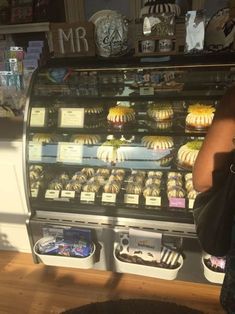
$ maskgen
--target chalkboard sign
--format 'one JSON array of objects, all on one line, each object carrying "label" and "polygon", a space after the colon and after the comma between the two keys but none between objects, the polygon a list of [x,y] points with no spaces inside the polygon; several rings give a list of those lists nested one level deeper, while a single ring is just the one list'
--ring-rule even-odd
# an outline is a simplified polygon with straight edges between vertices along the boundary
[{"label": "chalkboard sign", "polygon": [[50,23],[50,39],[53,52],[55,57],[61,57],[94,56],[95,54],[94,29],[93,23],[89,22],[79,22],[75,23]]}]

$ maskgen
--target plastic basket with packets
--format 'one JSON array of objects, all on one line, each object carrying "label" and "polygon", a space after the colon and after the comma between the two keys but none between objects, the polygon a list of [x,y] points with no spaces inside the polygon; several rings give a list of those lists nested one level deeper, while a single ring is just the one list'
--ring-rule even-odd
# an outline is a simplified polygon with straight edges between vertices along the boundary
[{"label": "plastic basket with packets", "polygon": [[54,255],[68,256],[75,257],[79,257],[81,258],[89,256],[93,250],[93,244],[91,240],[91,231],[86,229],[72,228],[67,228],[63,230],[63,236],[57,237],[53,235],[42,238],[38,243],[37,248],[37,252],[41,254]]}]

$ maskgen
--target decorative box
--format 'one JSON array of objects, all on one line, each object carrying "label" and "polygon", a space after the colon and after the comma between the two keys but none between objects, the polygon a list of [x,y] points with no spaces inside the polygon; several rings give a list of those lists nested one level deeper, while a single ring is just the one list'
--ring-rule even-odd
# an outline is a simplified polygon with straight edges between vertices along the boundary
[{"label": "decorative box", "polygon": [[135,23],[133,35],[134,37],[135,55],[138,56],[164,55],[172,55],[179,54],[184,52],[184,48],[186,35],[185,20],[182,18],[175,18],[174,29],[170,29],[174,26],[163,27],[161,30],[152,28],[151,34],[144,35],[143,30],[143,19],[142,19]]}]

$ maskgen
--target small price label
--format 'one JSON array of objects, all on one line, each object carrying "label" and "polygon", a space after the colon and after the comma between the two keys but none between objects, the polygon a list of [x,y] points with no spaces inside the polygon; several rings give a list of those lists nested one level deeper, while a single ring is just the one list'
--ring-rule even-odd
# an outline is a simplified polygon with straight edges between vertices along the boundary
[{"label": "small price label", "polygon": [[37,198],[39,190],[37,189],[31,189],[31,197],[36,198]]},{"label": "small price label", "polygon": [[102,193],[102,202],[115,203],[116,201],[116,194],[114,193]]},{"label": "small price label", "polygon": [[152,87],[140,87],[140,94],[141,96],[154,95],[154,88]]},{"label": "small price label", "polygon": [[82,163],[83,153],[83,145],[73,143],[65,142],[59,142],[58,144],[57,161],[60,162],[61,162]]},{"label": "small price label", "polygon": [[148,196],[147,195],[145,204],[148,206],[161,206],[161,197],[158,197]]},{"label": "small price label", "polygon": [[30,161],[41,161],[42,159],[42,144],[39,143],[29,142],[29,155],[28,157]]},{"label": "small price label", "polygon": [[131,194],[124,194],[124,203],[129,204],[133,204],[138,205],[139,203],[139,195]]},{"label": "small price label", "polygon": [[36,108],[32,108],[31,113],[30,122],[30,126],[35,127],[41,127],[45,126],[46,113],[46,109],[42,107],[38,107]]},{"label": "small price label", "polygon": [[61,193],[61,198],[75,198],[75,191],[62,190]]},{"label": "small price label", "polygon": [[189,201],[188,205],[189,209],[193,209],[194,204],[195,200],[193,199],[189,199]]},{"label": "small price label", "polygon": [[185,199],[186,198],[170,198],[169,201],[169,206],[172,207],[180,208],[184,208],[186,207],[185,202],[186,204]]},{"label": "small price label", "polygon": [[60,108],[59,115],[59,126],[62,127],[81,128],[85,127],[84,126],[84,118],[85,112],[84,108]]},{"label": "small price label", "polygon": [[50,199],[54,199],[59,198],[60,191],[58,190],[48,190],[50,189],[46,190],[45,197],[45,198]]},{"label": "small price label", "polygon": [[95,192],[81,192],[80,200],[83,201],[90,202],[94,202],[95,200]]}]

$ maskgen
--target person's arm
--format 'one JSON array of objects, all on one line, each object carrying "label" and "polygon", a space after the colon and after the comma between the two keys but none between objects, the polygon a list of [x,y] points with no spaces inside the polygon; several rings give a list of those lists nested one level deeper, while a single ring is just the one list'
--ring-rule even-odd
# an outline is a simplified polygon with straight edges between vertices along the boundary
[{"label": "person's arm", "polygon": [[224,97],[223,97],[217,110],[212,124],[206,136],[193,168],[193,183],[196,190],[200,192],[205,191],[212,187],[213,181],[213,170],[226,170],[229,166],[229,154],[235,147],[233,143],[233,139],[235,135],[235,88],[231,88],[233,89],[228,90]]}]

